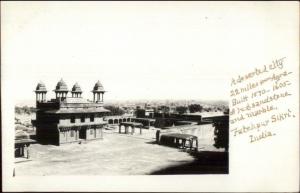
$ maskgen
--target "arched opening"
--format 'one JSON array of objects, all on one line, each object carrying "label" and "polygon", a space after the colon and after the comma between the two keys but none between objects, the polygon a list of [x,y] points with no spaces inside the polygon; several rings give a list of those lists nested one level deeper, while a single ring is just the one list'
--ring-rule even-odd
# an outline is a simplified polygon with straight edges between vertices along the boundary
[{"label": "arched opening", "polygon": [[122,123],[122,119],[119,119],[119,123]]},{"label": "arched opening", "polygon": [[111,119],[109,119],[108,122],[109,124],[113,124],[113,120]]},{"label": "arched opening", "polygon": [[126,118],[125,119],[124,117],[123,122],[126,122]]},{"label": "arched opening", "polygon": [[118,119],[115,119],[114,122],[114,124],[118,124]]}]

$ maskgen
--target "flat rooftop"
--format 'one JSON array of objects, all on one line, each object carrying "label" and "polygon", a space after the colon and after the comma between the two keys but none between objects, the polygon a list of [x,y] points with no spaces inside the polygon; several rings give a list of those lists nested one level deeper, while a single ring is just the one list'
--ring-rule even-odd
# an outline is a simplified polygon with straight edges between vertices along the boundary
[{"label": "flat rooftop", "polygon": [[188,134],[176,133],[169,133],[165,134],[165,133],[160,136],[162,136],[176,138],[184,139],[197,138],[196,136]]}]

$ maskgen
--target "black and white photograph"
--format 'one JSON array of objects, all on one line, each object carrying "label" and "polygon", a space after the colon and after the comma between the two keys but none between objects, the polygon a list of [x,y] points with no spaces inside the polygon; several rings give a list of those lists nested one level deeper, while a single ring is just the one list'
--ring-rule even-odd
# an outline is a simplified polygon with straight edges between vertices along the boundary
[{"label": "black and white photograph", "polygon": [[82,98],[83,90],[76,82],[69,91],[67,85],[62,78],[57,84],[54,91],[56,97],[47,100],[47,88],[43,82],[38,82],[32,98],[36,98],[36,106],[16,106],[16,125],[15,148],[16,166],[14,170],[14,175],[54,175],[77,174],[99,175],[170,174],[228,174],[228,131],[229,127],[228,102],[216,101],[211,102],[190,100],[130,100],[106,103],[104,99],[105,89],[99,80],[92,86],[89,95],[94,95],[89,99]]},{"label": "black and white photograph", "polygon": [[[291,180],[289,184],[278,184],[278,190],[294,190],[298,176],[295,172],[297,157],[297,120],[299,113],[295,105],[299,91],[297,79],[299,63],[296,56],[299,49],[299,31],[297,3],[267,2],[186,2],[181,1],[147,2],[84,1],[68,2],[48,1],[34,2],[6,1],[1,3],[1,39],[2,139],[4,183],[7,191],[208,191],[271,191],[273,187],[268,185],[264,188],[255,182],[270,175],[275,177],[267,182],[278,182],[281,178],[273,176],[279,174],[283,167],[276,158],[281,156],[289,166],[281,174]],[[288,123],[291,131],[287,133],[281,127]],[[274,151],[277,147],[282,148],[277,156]],[[256,177],[259,173],[263,173],[262,168],[266,170],[266,174]],[[220,187],[216,187],[215,181],[221,182]],[[282,146],[283,140],[289,141]]]}]

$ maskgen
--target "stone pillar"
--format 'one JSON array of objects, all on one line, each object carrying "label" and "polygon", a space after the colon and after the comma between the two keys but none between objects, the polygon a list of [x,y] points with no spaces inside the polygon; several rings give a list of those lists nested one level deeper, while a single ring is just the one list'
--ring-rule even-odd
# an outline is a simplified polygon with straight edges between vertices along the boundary
[{"label": "stone pillar", "polygon": [[29,152],[29,145],[27,146],[26,147],[27,159],[31,158],[30,157]]},{"label": "stone pillar", "polygon": [[132,125],[131,134],[133,135],[135,131],[135,127],[133,126]]},{"label": "stone pillar", "polygon": [[157,130],[156,133],[156,142],[159,143],[160,130]]},{"label": "stone pillar", "polygon": [[142,134],[142,127],[140,125],[140,134]]},{"label": "stone pillar", "polygon": [[25,145],[21,147],[21,155],[24,156],[25,156],[24,151],[24,149]]},{"label": "stone pillar", "polygon": [[119,133],[121,133],[121,125],[119,125]]}]

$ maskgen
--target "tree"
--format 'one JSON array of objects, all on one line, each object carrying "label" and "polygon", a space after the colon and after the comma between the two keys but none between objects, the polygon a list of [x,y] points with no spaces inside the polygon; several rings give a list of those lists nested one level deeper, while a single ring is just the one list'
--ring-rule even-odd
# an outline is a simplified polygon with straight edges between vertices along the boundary
[{"label": "tree", "polygon": [[124,110],[119,107],[115,106],[111,106],[113,105],[109,106],[105,106],[106,109],[110,110],[110,113],[108,114],[113,115],[122,115],[126,112]]},{"label": "tree", "polygon": [[25,114],[30,114],[30,108],[28,106],[24,106],[23,109]]},{"label": "tree", "polygon": [[15,106],[15,113],[18,114],[28,114],[28,115],[34,112],[36,112],[36,109],[33,107],[24,106],[22,107]]},{"label": "tree", "polygon": [[224,110],[224,114],[227,114],[228,116],[229,112],[229,108],[227,108]]},{"label": "tree", "polygon": [[184,106],[178,106],[177,105],[176,110],[179,114],[183,114],[186,113],[186,112],[188,108]]},{"label": "tree", "polygon": [[168,113],[170,110],[171,109],[167,106],[163,106],[165,105],[161,106],[160,107],[161,111],[164,113]]},{"label": "tree", "polygon": [[22,109],[19,107],[15,107],[15,113],[17,114],[21,114],[22,113]]},{"label": "tree", "polygon": [[229,119],[226,119],[222,120],[215,120],[213,124],[215,128],[214,132],[215,136],[214,141],[215,139],[215,142],[214,146],[217,148],[225,148],[225,151],[228,151],[229,143]]},{"label": "tree", "polygon": [[193,113],[197,112],[201,112],[203,108],[201,105],[197,104],[192,104],[188,106],[190,112]]}]

